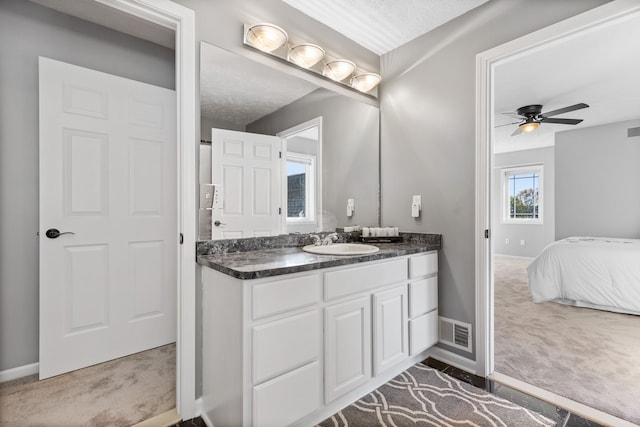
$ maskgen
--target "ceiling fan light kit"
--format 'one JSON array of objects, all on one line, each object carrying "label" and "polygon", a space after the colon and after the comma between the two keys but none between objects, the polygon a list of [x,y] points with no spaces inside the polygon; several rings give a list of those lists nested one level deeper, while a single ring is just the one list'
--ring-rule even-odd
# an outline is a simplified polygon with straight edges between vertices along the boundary
[{"label": "ceiling fan light kit", "polygon": [[543,106],[539,104],[534,104],[525,106],[518,108],[516,114],[522,121],[506,125],[518,124],[518,128],[510,136],[515,136],[524,132],[529,133],[538,129],[542,123],[548,123],[570,125],[576,125],[582,122],[584,119],[552,118],[550,117],[589,107],[589,105],[584,103],[580,103],[544,113],[542,111]]}]

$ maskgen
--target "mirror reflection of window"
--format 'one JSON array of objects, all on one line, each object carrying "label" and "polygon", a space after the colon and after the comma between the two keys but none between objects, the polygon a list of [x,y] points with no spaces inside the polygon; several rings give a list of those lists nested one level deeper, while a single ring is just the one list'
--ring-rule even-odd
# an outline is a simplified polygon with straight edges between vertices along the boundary
[{"label": "mirror reflection of window", "polygon": [[315,156],[288,152],[286,156],[287,158],[287,223],[315,222],[315,209],[314,205],[315,197]]}]

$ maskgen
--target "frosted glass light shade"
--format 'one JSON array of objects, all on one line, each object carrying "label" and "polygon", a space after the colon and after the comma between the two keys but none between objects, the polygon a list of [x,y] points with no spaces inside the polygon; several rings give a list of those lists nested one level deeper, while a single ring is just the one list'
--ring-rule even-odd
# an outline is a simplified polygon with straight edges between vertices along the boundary
[{"label": "frosted glass light shade", "polygon": [[532,132],[536,130],[539,126],[539,122],[528,121],[520,125],[521,130],[524,132]]},{"label": "frosted glass light shade", "polygon": [[342,59],[330,61],[326,64],[323,69],[323,75],[327,76],[333,80],[338,82],[343,80],[354,72],[356,67],[354,63],[350,61]]},{"label": "frosted glass light shade", "polygon": [[283,46],[288,40],[288,35],[283,29],[275,25],[267,23],[253,24],[247,30],[245,36],[245,41],[258,49],[267,52],[271,52]]},{"label": "frosted glass light shade", "polygon": [[367,92],[371,90],[377,86],[380,82],[381,78],[378,74],[372,73],[363,73],[355,75],[350,82],[352,87],[362,92]]},{"label": "frosted glass light shade", "polygon": [[323,59],[325,52],[320,46],[306,43],[294,46],[290,49],[288,57],[289,60],[299,66],[305,68],[309,68],[313,66]]}]

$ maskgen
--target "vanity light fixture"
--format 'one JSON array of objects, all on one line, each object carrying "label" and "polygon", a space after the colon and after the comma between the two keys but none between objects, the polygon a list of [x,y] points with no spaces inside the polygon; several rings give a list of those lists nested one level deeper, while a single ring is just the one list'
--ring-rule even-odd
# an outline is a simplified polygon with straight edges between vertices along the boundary
[{"label": "vanity light fixture", "polygon": [[339,82],[352,75],[356,68],[355,64],[349,60],[341,59],[333,60],[326,63],[323,68],[323,75],[328,77],[335,81]]},{"label": "vanity light fixture", "polygon": [[275,25],[267,23],[260,23],[249,26],[245,33],[245,38],[246,42],[260,50],[267,52],[272,52],[285,45],[288,41],[288,35],[283,29]]},{"label": "vanity light fixture", "polygon": [[535,131],[539,126],[541,124],[534,119],[535,118],[530,117],[528,118],[527,118],[525,122],[519,125],[520,129],[524,132],[531,132]]},{"label": "vanity light fixture", "polygon": [[380,82],[381,78],[378,74],[366,72],[361,69],[358,73],[358,67],[354,62],[344,59],[337,59],[333,56],[326,55],[324,48],[312,43],[299,43],[291,42],[285,30],[273,24],[268,23],[244,24],[244,44],[286,63],[294,64],[312,73],[319,74],[339,84],[366,94],[370,96],[376,97],[376,92],[370,93]]},{"label": "vanity light fixture", "polygon": [[350,81],[351,86],[358,90],[362,92],[368,92],[377,86],[380,82],[381,78],[378,74],[372,73],[360,73],[352,77]]},{"label": "vanity light fixture", "polygon": [[317,45],[309,43],[304,43],[292,47],[289,51],[288,56],[288,60],[303,68],[309,68],[315,65],[324,58],[325,52],[323,48]]}]

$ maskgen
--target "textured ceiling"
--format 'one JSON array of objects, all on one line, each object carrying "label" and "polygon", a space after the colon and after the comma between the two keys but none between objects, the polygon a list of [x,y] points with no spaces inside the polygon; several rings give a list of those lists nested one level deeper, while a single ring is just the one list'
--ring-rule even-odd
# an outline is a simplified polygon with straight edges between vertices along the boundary
[{"label": "textured ceiling", "polygon": [[286,3],[317,20],[358,43],[373,52],[379,55],[386,53],[464,13],[488,1],[487,0],[324,0],[282,0]]},{"label": "textured ceiling", "polygon": [[201,43],[200,101],[201,105],[201,115],[207,117],[244,126],[279,109],[317,89],[315,85],[271,68],[236,54],[229,52],[207,43]]},{"label": "textured ceiling", "polygon": [[640,118],[640,86],[637,81],[640,74],[640,57],[637,53],[640,36],[640,16],[636,16],[614,25],[607,25],[586,33],[533,50],[495,68],[495,83],[494,116],[496,125],[518,121],[501,113],[514,111],[520,107],[533,104],[542,104],[544,112],[583,102],[591,107],[557,116],[557,118],[568,118],[585,119],[576,126],[543,123],[536,132],[510,137],[517,125],[496,128],[494,134],[496,152],[509,151],[553,145],[555,132],[588,127]]}]

